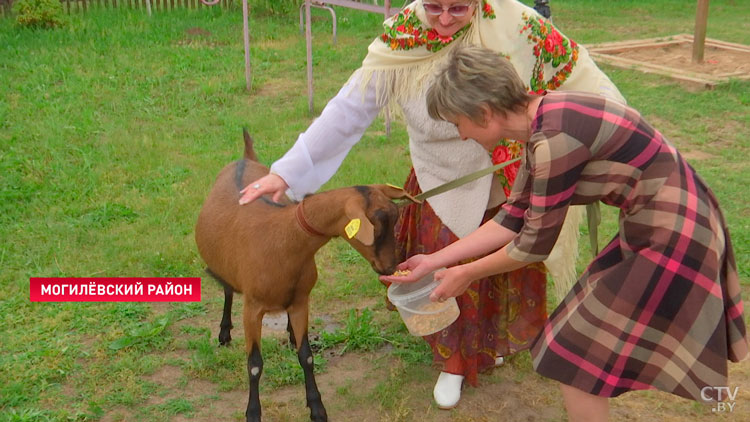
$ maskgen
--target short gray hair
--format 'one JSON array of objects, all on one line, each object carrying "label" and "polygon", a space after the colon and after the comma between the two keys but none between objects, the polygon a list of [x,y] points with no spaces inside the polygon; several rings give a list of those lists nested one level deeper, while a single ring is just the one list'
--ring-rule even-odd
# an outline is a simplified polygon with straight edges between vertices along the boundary
[{"label": "short gray hair", "polygon": [[484,124],[482,106],[487,105],[491,109],[504,115],[508,112],[520,110],[532,99],[516,71],[510,62],[493,50],[477,46],[457,46],[449,55],[446,63],[434,75],[427,93],[427,107],[430,117],[436,120],[451,120],[458,116],[466,116],[476,123]]}]

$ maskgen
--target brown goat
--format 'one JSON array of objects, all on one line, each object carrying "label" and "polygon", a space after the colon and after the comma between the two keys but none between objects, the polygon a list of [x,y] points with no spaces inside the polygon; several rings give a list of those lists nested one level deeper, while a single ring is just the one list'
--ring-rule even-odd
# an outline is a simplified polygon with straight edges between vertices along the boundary
[{"label": "brown goat", "polygon": [[241,188],[268,173],[268,169],[257,162],[250,136],[244,130],[245,144],[244,159],[228,165],[221,171],[198,217],[195,236],[199,252],[208,266],[207,271],[224,286],[225,302],[219,337],[220,344],[225,345],[231,341],[231,306],[234,292],[242,293],[244,298],[243,314],[249,381],[249,400],[246,412],[246,421],[261,421],[261,413],[258,389],[263,363],[260,348],[262,320],[266,312],[287,311],[290,342],[296,346],[299,362],[304,371],[307,403],[313,422],[328,421],[313,374],[313,358],[307,336],[309,295],[317,279],[317,270],[313,255],[333,237],[342,236],[364,257],[378,274],[392,274],[396,267],[394,227],[399,213],[393,199],[410,197],[401,189],[385,185],[360,186],[337,189],[308,196],[298,204],[285,198],[283,203],[275,203],[264,197],[246,205],[238,205]]}]

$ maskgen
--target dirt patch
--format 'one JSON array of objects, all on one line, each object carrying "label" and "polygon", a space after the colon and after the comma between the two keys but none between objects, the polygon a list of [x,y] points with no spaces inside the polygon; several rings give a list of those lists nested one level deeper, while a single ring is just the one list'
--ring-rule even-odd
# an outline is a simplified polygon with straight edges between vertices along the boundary
[{"label": "dirt patch", "polygon": [[750,52],[737,51],[713,46],[706,46],[704,52],[704,61],[700,63],[692,63],[692,44],[683,43],[660,46],[638,48],[610,54],[643,62],[658,64],[662,66],[705,74],[713,75],[734,74],[740,75],[750,73]]},{"label": "dirt patch", "polygon": [[227,43],[212,41],[213,34],[209,31],[199,27],[192,27],[185,30],[186,37],[184,39],[177,41],[177,45],[196,48],[197,47],[206,47],[211,48],[223,45]]},{"label": "dirt patch", "polygon": [[[232,420],[235,413],[239,412],[247,402],[247,392],[241,391],[218,392],[220,389],[218,385],[204,380],[189,378],[180,367],[166,365],[161,368],[151,375],[143,377],[144,380],[155,383],[158,387],[156,394],[150,397],[148,401],[142,404],[147,406],[162,405],[173,399],[185,399],[202,405],[197,411],[195,418],[191,417],[190,420],[202,421],[217,420]],[[182,420],[183,416],[176,415],[170,420],[175,421]]]},{"label": "dirt patch", "polygon": [[202,28],[198,27],[193,27],[189,28],[184,32],[191,37],[209,37],[213,34],[211,32]]},{"label": "dirt patch", "polygon": [[722,120],[706,120],[706,130],[708,134],[707,140],[703,142],[699,142],[695,139],[684,134],[678,125],[657,116],[652,115],[647,117],[647,121],[677,147],[684,158],[691,162],[694,161],[714,159],[721,156],[723,150],[736,148],[736,144],[738,140],[738,134],[742,132],[742,124],[736,120],[731,116],[727,116]]},{"label": "dirt patch", "polygon": [[[317,375],[316,379],[331,421],[382,422],[386,421],[483,422],[506,420],[525,422],[566,420],[562,400],[556,383],[530,372],[526,361],[498,368],[491,374],[480,375],[480,388],[465,387],[459,407],[449,411],[439,410],[431,400],[434,379],[408,380],[410,387],[385,407],[372,398],[378,385],[398,370],[387,365],[381,353],[351,353],[330,359],[326,372]],[[730,386],[739,388],[733,412],[712,412],[710,408],[669,394],[656,391],[645,391],[629,393],[611,401],[611,421],[721,421],[750,420],[750,362],[730,365]],[[247,390],[220,391],[218,385],[203,380],[186,379],[181,369],[173,366],[165,366],[145,379],[160,384],[160,393],[150,399],[148,405],[162,404],[173,398],[202,399],[202,406],[188,419],[196,422],[241,419],[247,404]],[[304,385],[295,385],[261,393],[264,420],[285,422],[308,420],[309,411],[306,407]],[[131,413],[126,409],[116,409],[102,420],[109,421],[127,420]],[[183,415],[175,415],[170,420],[176,422],[185,420]]]},{"label": "dirt patch", "polygon": [[301,96],[307,96],[306,85],[306,80],[303,78],[298,78],[291,81],[284,79],[269,79],[265,81],[257,88],[257,92],[255,95],[260,98],[267,96],[274,96],[285,101],[290,101]]},{"label": "dirt patch", "polygon": [[693,63],[693,37],[688,34],[681,34],[664,38],[615,42],[588,46],[589,53],[594,60],[622,68],[633,69],[648,73],[654,73],[668,76],[685,84],[710,88],[733,79],[748,79],[750,74],[750,46],[726,42],[720,40],[706,39],[704,46],[704,57],[702,62]]},{"label": "dirt patch", "polygon": [[716,157],[713,155],[702,151],[696,150],[691,150],[683,153],[682,152],[682,156],[689,161],[693,161],[710,159]]},{"label": "dirt patch", "polygon": [[[392,346],[386,346],[375,352],[326,355],[328,362],[325,372],[315,375],[330,421],[385,422],[431,421],[436,422],[486,422],[504,420],[524,422],[565,421],[566,415],[557,383],[534,373],[527,351],[511,357],[507,363],[488,374],[480,374],[478,388],[465,387],[458,407],[448,411],[438,409],[432,401],[432,390],[439,371],[427,365],[408,372],[393,354]],[[644,391],[632,392],[611,400],[610,421],[648,422],[652,421],[675,422],[688,420],[709,422],[750,420],[750,360],[729,366],[729,388],[738,388],[733,410],[714,411],[711,405],[702,405],[661,391]],[[175,399],[184,398],[195,405],[191,414],[163,415],[167,422],[241,421],[249,398],[246,385],[227,392],[216,383],[194,378],[178,364],[166,364],[141,379],[157,385],[154,393],[142,406],[162,406]],[[299,384],[276,389],[260,388],[264,421],[289,422],[309,420],[309,410],[306,406],[304,385]],[[185,320],[195,327],[211,327],[211,339],[216,339],[221,311],[221,301],[210,301],[207,305],[208,313]],[[263,335],[287,337],[285,314],[269,314],[264,320]],[[116,407],[101,418],[106,422],[133,420],[138,410]],[[326,310],[311,308],[311,319],[320,318],[320,327],[335,323],[336,317],[329,317],[329,305],[344,306],[333,301],[320,306]],[[189,351],[178,348],[165,353],[166,363],[189,359]],[[241,317],[235,316],[234,338],[236,342],[243,343]],[[235,303],[234,312],[241,314],[241,303]],[[744,297],[750,297],[750,288],[743,288]],[[238,370],[244,370],[244,362],[238,362]],[[387,392],[393,383],[395,393]]]}]

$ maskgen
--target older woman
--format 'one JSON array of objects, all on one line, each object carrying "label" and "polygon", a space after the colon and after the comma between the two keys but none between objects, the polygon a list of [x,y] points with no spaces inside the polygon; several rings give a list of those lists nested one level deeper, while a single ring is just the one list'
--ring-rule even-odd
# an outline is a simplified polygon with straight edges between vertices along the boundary
[{"label": "older woman", "polygon": [[483,258],[436,273],[435,278],[442,281],[430,298],[437,301],[462,294],[473,280],[510,271],[544,259],[550,253],[570,206],[600,202],[619,208],[619,233],[596,257],[547,322],[531,348],[534,368],[541,374],[559,381],[570,421],[599,421],[608,419],[608,399],[631,390],[655,388],[695,400],[706,400],[713,387],[727,385],[727,360],[737,361],[749,355],[738,276],[727,227],[714,194],[673,146],[634,109],[597,95],[573,92],[530,95],[509,62],[492,51],[475,46],[455,50],[446,66],[440,69],[426,96],[431,117],[454,123],[462,139],[469,139],[490,150],[500,138],[509,137],[526,143],[522,166],[507,202],[494,218],[466,237],[433,254],[413,256],[398,268],[413,271],[399,281],[412,281],[440,267],[492,252]]},{"label": "older woman", "polygon": [[[349,151],[388,102],[401,111],[407,124],[412,169],[404,188],[415,195],[463,175],[492,165],[491,157],[477,144],[461,142],[454,125],[430,120],[425,105],[428,75],[459,45],[469,44],[486,46],[508,57],[531,91],[571,89],[600,93],[624,101],[609,79],[596,67],[584,48],[567,38],[530,8],[514,0],[417,0],[384,23],[385,32],[371,43],[362,65],[289,151],[271,166],[271,174],[248,185],[240,202],[245,203],[269,193],[276,200],[285,192],[296,199],[315,191],[333,175]],[[473,385],[477,385],[477,373],[491,368],[501,361],[498,357],[528,348],[546,318],[546,271],[543,265],[535,264],[513,272],[480,279],[458,297],[461,314],[458,320],[445,330],[425,338],[432,347],[435,361],[443,367],[433,393],[439,408],[452,408],[458,403],[464,377]],[[396,233],[404,259],[415,254],[436,251],[470,233],[495,213],[504,199],[503,185],[510,187],[514,174],[509,172],[499,177],[488,176],[429,199],[426,204],[404,207]],[[547,262],[550,272],[563,274],[574,266],[575,254],[560,254],[561,264],[555,266]],[[575,246],[577,226],[572,224],[567,231]]]}]

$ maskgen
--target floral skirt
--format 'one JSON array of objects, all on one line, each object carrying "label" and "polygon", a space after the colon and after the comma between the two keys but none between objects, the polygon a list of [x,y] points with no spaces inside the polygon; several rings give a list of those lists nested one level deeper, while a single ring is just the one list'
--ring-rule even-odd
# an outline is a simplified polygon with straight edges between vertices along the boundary
[{"label": "floral skirt", "polygon": [[[524,268],[475,281],[464,293],[456,298],[460,309],[460,317],[446,329],[423,338],[431,345],[435,362],[447,372],[464,375],[470,385],[477,386],[477,374],[493,368],[496,355],[504,356],[529,348],[546,321],[546,271],[543,264],[533,264]],[[396,227],[396,235],[401,261],[414,255],[432,253],[459,239],[444,225],[428,203],[422,204],[410,204],[401,209],[400,217]],[[413,169],[406,182],[404,189],[414,196],[421,192]],[[492,209],[485,214],[484,221],[491,219],[498,209]]]}]

